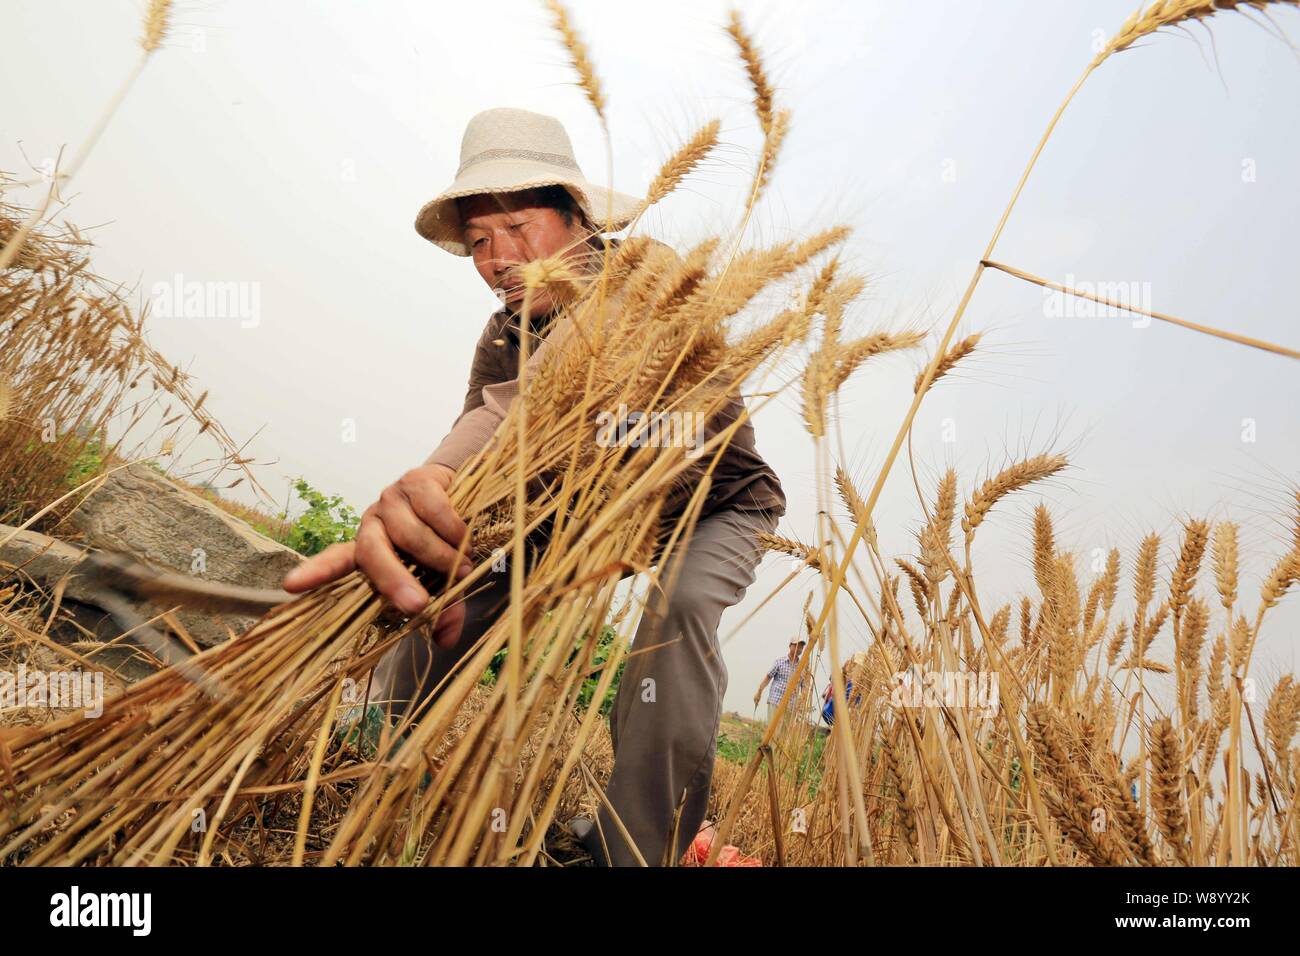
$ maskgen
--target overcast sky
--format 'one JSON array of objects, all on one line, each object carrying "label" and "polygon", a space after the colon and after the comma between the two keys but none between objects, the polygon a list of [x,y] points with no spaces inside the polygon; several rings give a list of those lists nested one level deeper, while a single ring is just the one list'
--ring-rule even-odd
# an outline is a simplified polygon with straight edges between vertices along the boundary
[{"label": "overcast sky", "polygon": [[[460,408],[473,347],[495,300],[468,263],[425,242],[412,229],[417,209],[453,179],[464,122],[478,110],[507,104],[553,114],[565,122],[589,179],[607,180],[600,132],[536,1],[490,3],[182,1],[176,31],[139,80],[76,182],[70,220],[93,229],[99,273],[137,285],[139,301],[159,282],[239,282],[257,293],[257,319],[154,317],[151,341],[211,391],[206,407],[262,461],[261,481],[279,495],[296,474],[364,509],[382,487],[428,455]],[[850,320],[855,329],[945,325],[1046,122],[1102,40],[1132,12],[1133,0],[1018,2],[742,4],[794,123],[751,235],[756,242],[796,237],[841,221],[855,228],[847,259],[872,280]],[[979,533],[975,564],[987,609],[1029,585],[1027,536],[1034,503],[1045,499],[1085,573],[1095,548],[1122,548],[1127,581],[1136,544],[1149,529],[1164,533],[1166,578],[1181,516],[1240,520],[1247,570],[1242,589],[1252,608],[1260,577],[1285,548],[1288,494],[1300,477],[1300,390],[1293,361],[1159,323],[1054,314],[1041,289],[997,273],[983,279],[961,332],[983,331],[982,351],[927,399],[915,425],[915,462],[927,497],[944,466],[958,468],[963,494],[1014,456],[1054,446],[1070,453],[1073,470],[1048,487],[1007,500]],[[1296,347],[1295,224],[1300,218],[1300,59],[1288,44],[1245,16],[1223,15],[1211,29],[1158,37],[1105,63],[1066,112],[996,250],[995,259],[1062,282],[1131,283],[1153,310]],[[705,120],[721,117],[725,147],[704,173],[650,217],[649,233],[682,247],[732,225],[757,142],[744,76],[721,29],[727,5],[709,0],[630,5],[573,0],[571,10],[608,92],[616,189],[641,192],[662,159]],[[7,0],[0,167],[26,177],[66,144],[75,149],[134,61],[142,0]],[[869,365],[842,395],[845,465],[868,487],[908,406],[921,354]],[[782,531],[807,540],[812,534],[814,477],[810,444],[791,396],[758,414],[757,445],[781,477],[792,503]],[[750,713],[753,690],[797,625],[811,577],[789,588],[728,646],[728,708]],[[883,547],[910,554],[920,510],[903,461],[877,509]],[[1255,673],[1267,681],[1296,666],[1296,598],[1267,623]],[[785,575],[786,563],[769,558],[746,602],[723,619],[723,634]],[[1280,10],[1272,18],[1291,39],[1300,37],[1300,16]],[[847,612],[840,617],[864,647],[864,631]],[[1167,634],[1153,656],[1169,661]]]}]

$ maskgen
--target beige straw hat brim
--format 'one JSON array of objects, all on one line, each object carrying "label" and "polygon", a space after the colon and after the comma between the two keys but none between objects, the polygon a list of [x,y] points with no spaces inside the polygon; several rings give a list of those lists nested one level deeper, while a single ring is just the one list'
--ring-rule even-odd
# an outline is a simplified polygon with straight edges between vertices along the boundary
[{"label": "beige straw hat brim", "polygon": [[462,225],[455,199],[473,195],[513,192],[537,187],[559,185],[567,189],[589,219],[601,232],[616,232],[628,226],[643,204],[637,198],[588,182],[574,158],[570,141],[557,119],[521,110],[501,108],[482,112],[470,120],[462,145],[461,165],[454,183],[420,209],[414,226],[421,236],[457,256],[470,256],[470,251],[463,241]]}]

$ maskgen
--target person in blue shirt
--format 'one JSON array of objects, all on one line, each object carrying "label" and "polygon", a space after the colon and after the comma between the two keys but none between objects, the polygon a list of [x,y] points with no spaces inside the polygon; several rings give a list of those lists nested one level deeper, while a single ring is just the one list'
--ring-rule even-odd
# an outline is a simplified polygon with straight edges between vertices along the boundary
[{"label": "person in blue shirt", "polygon": [[[862,672],[862,667],[866,662],[866,655],[860,652],[853,655],[843,666],[842,672],[845,684],[845,698],[850,708],[854,708],[861,704],[863,696],[861,690],[854,692],[854,684],[851,675]],[[833,726],[835,715],[834,705],[833,682],[829,682],[823,696],[822,720],[829,726]]]}]

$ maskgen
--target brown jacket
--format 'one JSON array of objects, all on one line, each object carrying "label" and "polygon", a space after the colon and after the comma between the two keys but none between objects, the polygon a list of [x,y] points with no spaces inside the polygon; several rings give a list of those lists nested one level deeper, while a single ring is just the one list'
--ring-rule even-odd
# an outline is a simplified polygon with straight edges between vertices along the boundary
[{"label": "brown jacket", "polygon": [[[518,392],[517,376],[520,346],[518,316],[504,308],[491,315],[478,342],[471,367],[464,407],[446,437],[424,463],[441,464],[456,471],[489,441]],[[748,420],[737,429],[713,472],[713,482],[701,516],[724,510],[771,510],[777,517],[785,513],[786,500],[778,477],[756,450],[753,425]],[[737,395],[704,427],[704,442],[732,424],[740,413],[743,400]],[[666,517],[677,517],[688,502],[694,483],[689,480],[693,469],[677,481],[666,503]],[[548,349],[567,337],[565,329],[552,330],[547,319],[541,344],[533,343],[529,358],[530,369]],[[712,453],[700,457],[701,471],[712,459]]]}]

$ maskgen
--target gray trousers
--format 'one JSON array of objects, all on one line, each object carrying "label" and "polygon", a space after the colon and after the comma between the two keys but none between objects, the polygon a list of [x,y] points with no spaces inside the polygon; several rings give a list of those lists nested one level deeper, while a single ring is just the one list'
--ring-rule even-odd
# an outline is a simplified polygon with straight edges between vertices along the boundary
[{"label": "gray trousers", "polygon": [[[612,709],[610,725],[615,760],[607,791],[608,800],[647,864],[654,866],[679,860],[705,820],[727,675],[716,633],[723,611],[739,602],[752,582],[763,551],[756,533],[775,530],[777,520],[770,512],[722,510],[699,520],[684,552],[680,548],[660,572],[667,595],[654,591],[639,624]],[[403,712],[430,694],[460,658],[495,621],[509,602],[509,575],[497,573],[487,588],[467,599],[466,620],[460,641],[453,649],[436,648],[418,632],[403,639],[378,664],[370,697]],[[596,821],[613,865],[637,865],[637,857],[603,804]],[[670,851],[674,828],[678,838]]]}]

